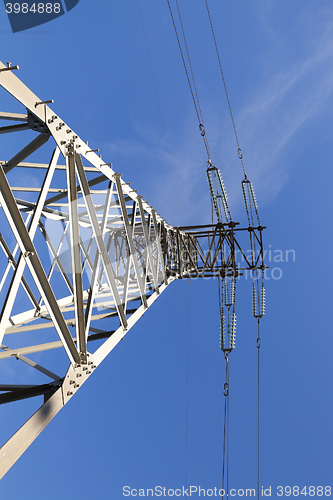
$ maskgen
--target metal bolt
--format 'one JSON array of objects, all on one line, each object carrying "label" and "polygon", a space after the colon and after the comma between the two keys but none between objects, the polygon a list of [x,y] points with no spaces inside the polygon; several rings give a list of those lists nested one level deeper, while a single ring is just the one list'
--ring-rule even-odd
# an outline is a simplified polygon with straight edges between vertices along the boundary
[{"label": "metal bolt", "polygon": [[67,396],[69,396],[73,395],[73,392],[69,391],[67,391]]}]

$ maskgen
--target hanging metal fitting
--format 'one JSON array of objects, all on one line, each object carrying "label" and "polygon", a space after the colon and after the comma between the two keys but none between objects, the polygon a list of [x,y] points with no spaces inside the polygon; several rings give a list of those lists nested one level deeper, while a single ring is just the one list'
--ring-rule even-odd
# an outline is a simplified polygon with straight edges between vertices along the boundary
[{"label": "hanging metal fitting", "polygon": [[261,340],[259,336],[257,339],[257,348],[259,349],[261,345]]},{"label": "hanging metal fitting", "polygon": [[224,396],[228,396],[228,389],[229,391],[228,383],[225,383],[224,386]]},{"label": "hanging metal fitting", "polygon": [[243,157],[242,153],[240,148],[238,148],[238,151],[239,159],[242,159]]},{"label": "hanging metal fitting", "polygon": [[204,125],[200,123],[199,125],[199,129],[202,136],[203,138],[205,135],[205,130]]}]

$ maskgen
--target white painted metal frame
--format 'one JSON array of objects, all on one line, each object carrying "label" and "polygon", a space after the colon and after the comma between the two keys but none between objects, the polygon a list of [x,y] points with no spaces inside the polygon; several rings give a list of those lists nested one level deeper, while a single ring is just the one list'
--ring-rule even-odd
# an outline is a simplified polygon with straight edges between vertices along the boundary
[{"label": "white painted metal frame", "polygon": [[[0,449],[0,479],[40,433],[169,284],[173,280],[184,277],[215,276],[235,270],[235,248],[239,247],[234,226],[229,225],[186,230],[170,226],[107,164],[44,103],[27,88],[11,71],[0,72],[0,85],[22,104],[28,113],[0,112],[0,120],[19,121],[24,125],[3,127],[1,133],[19,132],[30,135],[26,146],[10,159],[0,161],[0,244],[3,254],[0,264],[3,268],[0,293],[6,291],[4,302],[0,307],[0,362],[23,361],[22,366],[33,367],[41,374],[41,384],[29,383],[27,374],[22,375],[22,385],[0,380],[0,404],[44,395],[44,403],[36,412]],[[52,364],[44,366],[27,357],[39,353],[51,353],[61,348],[68,366],[66,374]],[[246,264],[249,269],[258,268],[261,263],[259,257]],[[42,162],[29,161],[30,154],[37,153],[44,156]],[[254,228],[251,237],[261,242],[261,228]],[[17,186],[17,179],[28,178],[31,173],[31,182]],[[13,336],[21,341],[20,347],[10,347]],[[64,158],[64,164],[58,164],[60,155]],[[32,131],[38,134],[32,141]],[[0,70],[6,66],[0,62]],[[200,243],[202,236],[206,244]]]},{"label": "white painted metal frame", "polygon": [[[0,360],[18,359],[49,378],[52,382],[28,385],[24,376],[24,384],[3,383],[0,387],[0,403],[15,401],[44,394],[45,403],[0,449],[0,478],[4,475],[60,409],[65,405],[90,375],[173,279],[166,277],[165,260],[161,247],[161,219],[146,202],[142,199],[93,151],[45,104],[40,101],[11,71],[0,73],[0,85],[26,108],[27,114],[1,112],[0,119],[19,121],[24,125],[3,127],[1,134],[17,131],[34,130],[39,134],[13,157],[0,163],[0,197],[1,209],[8,222],[7,234],[0,234],[0,242],[6,261],[1,287],[7,292],[0,314]],[[27,356],[63,348],[69,359],[68,373],[56,375],[52,370],[36,363]],[[39,188],[33,185],[17,186],[17,176],[10,176],[14,170],[32,172],[46,172]],[[29,162],[29,157],[49,142],[51,136],[56,143],[50,162],[37,163]],[[13,335],[23,338],[26,333],[36,334],[36,343],[13,348],[8,346]],[[49,221],[55,221],[61,229],[61,238],[56,242],[48,225]],[[20,300],[27,295],[33,308],[20,310]],[[63,257],[63,248],[69,238],[70,267]],[[99,347],[93,352],[89,352],[87,346],[93,340],[99,341]],[[58,340],[40,341],[42,333],[48,340],[52,331],[58,334]],[[14,250],[10,249],[8,231],[17,241]],[[63,284],[68,292],[59,298],[58,292]],[[90,231],[89,241],[84,241],[83,230]],[[60,152],[65,160],[65,166],[58,164]],[[45,267],[45,250],[49,255],[49,265]],[[43,239],[37,238],[36,231],[39,227]],[[62,174],[61,186],[56,185]],[[4,336],[9,339],[4,346]],[[19,258],[14,258],[19,249]]]}]

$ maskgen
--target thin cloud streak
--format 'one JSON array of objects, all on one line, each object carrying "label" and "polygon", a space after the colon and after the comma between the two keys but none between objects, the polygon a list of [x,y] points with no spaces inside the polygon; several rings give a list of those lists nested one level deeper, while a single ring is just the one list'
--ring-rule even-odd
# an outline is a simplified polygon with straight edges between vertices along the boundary
[{"label": "thin cloud streak", "polygon": [[[333,24],[329,24],[320,39],[312,42],[312,53],[305,58],[296,60],[284,71],[267,75],[259,90],[253,94],[249,105],[235,117],[248,176],[253,183],[261,206],[273,201],[287,180],[291,168],[282,157],[303,127],[312,127],[312,121],[325,112],[329,106],[333,91]],[[206,163],[204,149],[199,135],[193,126],[189,125],[192,115],[190,112],[184,121],[178,137],[168,137],[171,160],[185,224],[209,222],[211,218],[211,207],[205,173]],[[141,158],[140,163],[144,162],[146,171],[144,183],[139,188],[140,194],[148,195],[156,209],[171,223],[177,225],[180,221],[168,158],[163,139],[154,130],[154,134],[145,134],[142,140],[130,141],[119,139],[108,145],[110,153],[120,156],[127,162],[135,164],[135,159]],[[208,105],[213,111],[205,114],[206,123],[210,123],[209,131],[213,131],[209,137],[214,164],[222,171],[234,219],[240,216],[243,204],[240,187],[242,176],[234,139],[228,117],[221,119],[213,105],[206,100]],[[146,137],[152,137],[151,142],[147,143]],[[135,181],[141,185],[139,175]]]}]

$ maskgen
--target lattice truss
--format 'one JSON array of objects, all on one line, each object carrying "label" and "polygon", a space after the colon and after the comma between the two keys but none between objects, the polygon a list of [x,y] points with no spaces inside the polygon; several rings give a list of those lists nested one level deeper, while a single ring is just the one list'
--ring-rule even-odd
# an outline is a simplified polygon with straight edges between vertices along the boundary
[{"label": "lattice truss", "polygon": [[[261,227],[250,228],[250,235],[257,243],[259,251],[250,257],[246,256],[238,242],[236,225],[232,222],[191,228],[175,228],[166,223],[121,177],[64,122],[17,78],[7,65],[0,63],[0,85],[22,105],[24,113],[1,112],[0,119],[9,121],[9,125],[0,127],[0,132],[7,139],[14,132],[22,138],[24,147],[0,162],[0,244],[2,251],[0,258],[0,347],[0,404],[43,395],[44,403],[37,411],[0,449],[0,478],[4,475],[60,409],[67,403],[97,367],[161,293],[169,283],[178,278],[234,275],[244,269],[261,269],[263,265]],[[14,380],[6,381],[5,374],[14,371],[1,368],[20,360]],[[242,256],[243,266],[236,265],[237,248]],[[48,159],[36,164],[35,156]],[[26,133],[35,136],[24,139]]]}]

